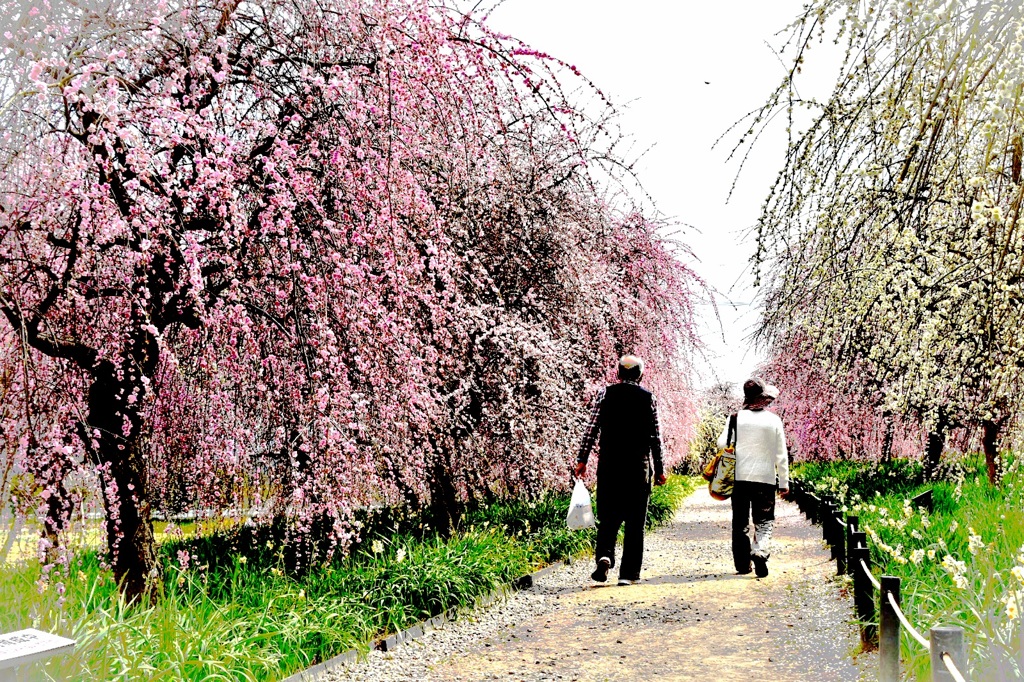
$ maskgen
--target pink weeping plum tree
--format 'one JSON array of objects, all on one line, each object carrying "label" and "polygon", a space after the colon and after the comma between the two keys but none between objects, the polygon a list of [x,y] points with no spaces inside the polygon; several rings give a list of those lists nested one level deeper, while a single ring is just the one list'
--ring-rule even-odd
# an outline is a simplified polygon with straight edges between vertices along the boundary
[{"label": "pink weeping plum tree", "polygon": [[872,382],[870,374],[858,366],[836,371],[834,359],[817,354],[813,343],[805,334],[795,333],[786,343],[777,343],[769,360],[761,366],[760,372],[785,387],[773,407],[784,420],[791,449],[795,457],[802,460],[875,459],[886,460],[896,457],[916,457],[922,446],[924,435],[918,422],[904,418],[884,408],[880,387]]},{"label": "pink weeping plum tree", "polygon": [[674,246],[628,198],[631,186],[610,104],[575,68],[488,29],[480,18],[423,0],[351,0],[39,2],[3,2],[10,27],[2,37],[0,175],[0,307],[4,320],[0,373],[9,396],[1,413],[5,469],[33,475],[51,535],[58,537],[76,500],[66,489],[67,477],[93,478],[102,500],[112,570],[129,600],[144,596],[160,575],[151,517],[156,511],[233,509],[284,517],[297,533],[319,527],[333,552],[356,536],[355,510],[379,504],[428,510],[442,529],[456,527],[466,503],[530,495],[563,485],[590,393],[620,352],[637,352],[651,360],[650,382],[663,396],[666,440],[678,443],[690,430],[689,357],[696,344],[691,304],[702,289]]}]

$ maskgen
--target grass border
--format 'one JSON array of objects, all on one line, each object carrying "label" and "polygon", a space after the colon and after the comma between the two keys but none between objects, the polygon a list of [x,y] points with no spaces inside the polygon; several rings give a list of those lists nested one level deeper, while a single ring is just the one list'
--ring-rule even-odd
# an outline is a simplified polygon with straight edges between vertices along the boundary
[{"label": "grass border", "polygon": [[[531,573],[522,576],[506,587],[498,589],[479,599],[471,607],[453,608],[442,614],[420,622],[404,630],[387,636],[377,641],[372,650],[388,652],[417,639],[434,630],[440,630],[449,624],[458,620],[459,616],[491,605],[516,592],[532,588],[537,580],[561,567],[571,565],[572,559],[565,559],[551,564]],[[351,649],[322,662],[284,678],[281,682],[309,682],[318,679],[320,675],[366,658],[366,654],[357,649]]]}]

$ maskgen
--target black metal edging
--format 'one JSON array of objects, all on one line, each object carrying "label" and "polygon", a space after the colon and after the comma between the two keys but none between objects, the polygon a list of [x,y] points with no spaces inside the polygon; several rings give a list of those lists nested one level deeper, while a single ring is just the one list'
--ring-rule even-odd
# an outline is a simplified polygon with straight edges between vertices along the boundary
[{"label": "black metal edging", "polygon": [[[376,641],[373,648],[385,652],[392,651],[401,645],[420,638],[428,632],[440,629],[454,621],[462,609],[455,607],[441,614],[416,624],[405,630],[395,633]],[[529,574],[523,575],[506,588],[500,588],[483,597],[475,602],[472,609],[477,609],[492,605],[512,592],[533,588],[537,580],[562,566],[570,564],[570,559],[554,563]],[[340,666],[357,662],[361,655],[360,650],[352,649],[283,679],[281,682],[311,682],[318,679],[323,674]]]}]

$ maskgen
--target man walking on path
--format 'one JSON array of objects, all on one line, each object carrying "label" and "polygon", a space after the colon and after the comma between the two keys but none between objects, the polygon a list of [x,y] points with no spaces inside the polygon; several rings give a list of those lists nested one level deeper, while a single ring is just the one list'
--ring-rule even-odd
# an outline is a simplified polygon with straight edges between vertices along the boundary
[{"label": "man walking on path", "polygon": [[654,395],[639,385],[643,372],[643,360],[631,355],[625,355],[618,361],[618,383],[608,386],[599,393],[592,406],[590,418],[577,459],[575,475],[581,478],[585,473],[590,453],[600,437],[597,478],[597,536],[595,552],[596,568],[592,576],[595,581],[606,582],[609,569],[615,565],[615,544],[620,526],[625,525],[622,558],[619,570],[619,585],[628,585],[639,580],[643,556],[644,535],[647,507],[651,489],[651,459],[653,463],[654,485],[665,484],[658,413]]}]

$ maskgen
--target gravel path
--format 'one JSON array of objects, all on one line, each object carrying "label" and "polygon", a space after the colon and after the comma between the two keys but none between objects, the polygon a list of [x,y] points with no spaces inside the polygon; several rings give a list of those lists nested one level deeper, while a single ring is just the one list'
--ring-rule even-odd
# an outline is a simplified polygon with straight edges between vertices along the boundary
[{"label": "gravel path", "polygon": [[588,578],[593,564],[581,560],[547,573],[535,586],[389,652],[372,651],[366,660],[338,668],[318,678],[324,682],[403,682],[411,680],[538,680],[735,680],[768,679],[850,681],[873,679],[877,663],[874,655],[851,656],[858,648],[858,634],[852,623],[852,598],[834,577],[835,567],[820,543],[820,528],[809,525],[793,503],[778,503],[776,541],[767,579],[733,575],[729,541],[729,504],[713,501],[702,488],[687,500],[671,524],[647,537],[643,580],[635,586],[596,585]]}]

